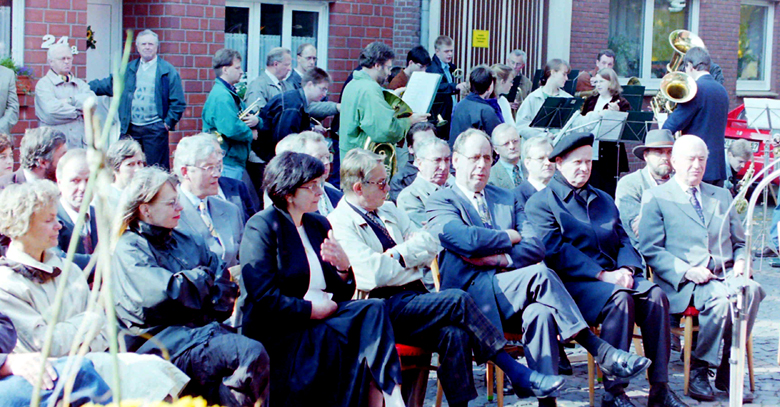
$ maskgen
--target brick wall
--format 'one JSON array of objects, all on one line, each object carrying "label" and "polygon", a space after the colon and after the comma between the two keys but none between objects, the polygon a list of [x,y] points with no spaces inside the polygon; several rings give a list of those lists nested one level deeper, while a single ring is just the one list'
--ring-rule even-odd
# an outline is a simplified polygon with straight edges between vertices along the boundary
[{"label": "brick wall", "polygon": [[[123,28],[135,30],[135,34],[147,28],[154,30],[160,39],[159,56],[172,64],[180,74],[187,104],[184,114],[175,131],[170,133],[171,153],[181,137],[197,134],[202,127],[200,118],[205,101],[214,80],[214,74],[211,68],[212,58],[216,51],[224,47],[224,36],[225,0],[164,0],[151,2],[143,0],[125,0],[123,4]],[[131,60],[137,58],[137,54],[132,54]]]},{"label": "brick wall", "polygon": [[331,87],[331,100],[337,100],[343,84],[349,74],[357,65],[358,58],[362,49],[373,41],[381,41],[394,48],[394,8],[395,0],[342,0],[330,4],[329,15],[328,64],[328,70],[334,81]]},{"label": "brick wall", "polygon": [[714,62],[721,66],[724,78],[724,86],[729,93],[730,107],[734,108],[739,102],[736,97],[736,88],[738,45],[738,35],[740,23],[740,2],[731,0],[702,0],[700,6],[699,35],[704,41]]},{"label": "brick wall", "polygon": [[606,48],[608,43],[609,15],[610,0],[592,0],[588,1],[574,0],[572,6],[572,14],[570,64],[572,69],[583,70],[592,70],[595,66],[596,56],[600,50]]},{"label": "brick wall", "polygon": [[406,56],[409,50],[414,47],[420,45],[421,31],[421,23],[420,19],[421,9],[421,0],[395,0],[394,15],[393,43],[396,54],[396,60],[394,65],[401,66],[405,66]]}]

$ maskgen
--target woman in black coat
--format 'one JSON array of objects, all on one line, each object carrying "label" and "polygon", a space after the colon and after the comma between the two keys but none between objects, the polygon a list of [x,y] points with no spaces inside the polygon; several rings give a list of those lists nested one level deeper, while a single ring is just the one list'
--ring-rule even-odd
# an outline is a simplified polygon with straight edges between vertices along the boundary
[{"label": "woman in black coat", "polygon": [[265,170],[263,188],[273,202],[272,206],[254,215],[246,225],[240,251],[242,274],[248,293],[243,309],[243,333],[251,338],[260,340],[267,346],[273,365],[271,376],[271,398],[277,406],[324,405],[331,406],[381,406],[383,394],[388,406],[402,404],[399,387],[401,372],[390,323],[381,300],[350,301],[355,291],[354,277],[346,254],[333,238],[331,227],[326,218],[316,214],[319,198],[323,193],[321,179],[325,168],[319,160],[304,154],[285,152],[271,160]]},{"label": "woman in black coat", "polygon": [[229,276],[218,256],[210,251],[203,240],[176,230],[182,209],[176,187],[176,177],[155,167],[138,170],[125,190],[119,210],[121,221],[117,227],[118,239],[112,261],[113,280],[117,315],[120,326],[133,334],[127,336],[128,348],[132,352],[162,355],[166,351],[175,365],[192,379],[184,393],[204,396],[208,403],[226,406],[251,406],[268,399],[269,357],[261,343],[237,334],[221,323],[230,317],[237,294],[237,286],[228,280]]},{"label": "woman in black coat", "polygon": [[[621,94],[622,90],[616,72],[608,67],[600,70],[593,79],[596,83],[593,94],[584,101],[581,112],[586,122],[598,120],[604,111],[615,111],[628,112],[631,108],[630,104]],[[623,143],[608,141],[599,141],[594,148],[598,148],[598,160],[593,161],[590,185],[605,192],[614,198],[618,178],[621,172],[625,172],[629,170],[627,154]]]}]

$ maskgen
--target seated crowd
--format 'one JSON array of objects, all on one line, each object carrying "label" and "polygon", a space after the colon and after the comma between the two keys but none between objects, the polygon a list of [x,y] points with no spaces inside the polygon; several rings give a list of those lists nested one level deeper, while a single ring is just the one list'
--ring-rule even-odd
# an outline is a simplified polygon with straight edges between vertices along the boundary
[{"label": "seated crowd", "polygon": [[[699,333],[693,351],[691,396],[699,400],[715,399],[707,371],[716,367],[715,388],[728,391],[732,320],[728,298],[746,271],[745,234],[728,190],[702,182],[710,151],[700,138],[686,134],[675,141],[669,130],[654,130],[631,152],[647,165],[615,183],[606,169],[594,170],[594,137],[589,131],[555,135],[528,126],[547,96],[563,96],[569,65],[555,58],[544,67],[541,87],[533,92],[518,86],[514,65],[477,66],[470,74],[470,94],[454,107],[451,125],[441,128],[417,116],[400,123],[393,116],[387,127],[404,133],[405,153],[398,172],[389,175],[381,155],[365,149],[333,145],[310,125],[310,117],[334,115],[342,105],[324,101],[331,78],[324,70],[304,64],[313,47],[299,49],[298,87],[286,90],[291,54],[283,49],[271,51],[262,81],[250,84],[251,97],[265,102],[260,118],[239,118],[242,106],[233,86],[241,76],[240,54],[223,49],[213,59],[217,80],[204,110],[204,132],[181,139],[174,153],[171,170],[145,164],[148,154],[136,140],[122,137],[108,148],[104,163],[114,176],[93,202],[87,201],[91,152],[70,147],[65,133],[45,126],[26,130],[19,150],[20,170],[0,176],[0,313],[0,399],[19,406],[28,404],[48,335],[54,332],[42,381],[42,400],[53,403],[62,397],[65,377],[74,376],[71,404],[110,403],[113,372],[108,354],[110,329],[121,330],[122,397],[160,400],[188,393],[223,406],[285,405],[404,406],[413,377],[403,371],[396,345],[414,346],[438,354],[437,376],[449,406],[464,406],[477,397],[472,365],[491,362],[504,371],[519,397],[536,397],[540,406],[554,406],[570,371],[563,343],[578,342],[595,360],[604,375],[603,406],[634,406],[626,391],[629,381],[647,371],[650,406],[687,407],[668,385],[672,319],[693,305],[699,312]],[[613,69],[595,72],[595,88],[579,120],[588,120],[606,110],[626,110]],[[387,75],[390,65],[362,56],[351,90],[370,93]],[[442,63],[438,47],[436,58],[416,48],[396,84],[403,83],[419,66]],[[748,280],[748,335],[765,292],[758,283]],[[116,320],[109,320],[96,291],[104,284],[112,291]],[[505,333],[515,334],[524,349],[524,365],[507,353]],[[643,357],[629,351],[636,324],[641,329]],[[99,253],[110,253],[110,276],[101,275]],[[357,113],[351,130],[361,138],[368,134]],[[65,357],[82,345],[86,355],[72,363]],[[14,149],[6,137],[0,137],[0,154]],[[52,308],[64,283],[64,300],[56,312]],[[257,133],[273,136],[257,150]],[[252,155],[262,161],[263,173],[254,172]],[[73,267],[66,267],[65,252],[74,249]],[[339,189],[327,181],[337,171]],[[522,92],[523,104],[506,94]],[[362,103],[359,97],[344,106]]]}]

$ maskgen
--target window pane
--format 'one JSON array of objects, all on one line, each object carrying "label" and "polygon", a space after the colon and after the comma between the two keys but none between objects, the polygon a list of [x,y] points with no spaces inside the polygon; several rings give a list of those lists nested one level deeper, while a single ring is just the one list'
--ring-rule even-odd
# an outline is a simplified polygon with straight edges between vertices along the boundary
[{"label": "window pane", "polygon": [[273,4],[261,4],[260,52],[261,72],[265,67],[266,57],[271,48],[280,47],[282,43],[282,31],[283,9],[283,5]]},{"label": "window pane", "polygon": [[675,52],[669,42],[669,35],[672,31],[680,29],[688,29],[689,25],[689,15],[691,6],[687,0],[655,0],[653,20],[653,33],[652,56],[651,77],[656,78],[662,78],[667,72],[666,67]]},{"label": "window pane", "polygon": [[[316,47],[318,46],[317,41],[319,12],[300,11],[294,10],[292,12],[292,27],[291,44],[292,52],[295,54],[299,46],[306,43],[310,43]],[[293,57],[293,67],[297,66],[297,60]]]},{"label": "window pane", "polygon": [[764,80],[764,53],[765,51],[767,7],[754,5],[741,5],[739,38],[738,57],[738,79],[743,80]]},{"label": "window pane", "polygon": [[610,0],[610,19],[608,47],[616,53],[615,69],[619,76],[626,77],[639,76],[641,63],[643,31],[643,11],[645,0]]},{"label": "window pane", "polygon": [[12,0],[0,0],[0,59],[11,54],[12,29],[11,25],[12,17]]},{"label": "window pane", "polygon": [[247,55],[248,43],[249,21],[249,8],[239,7],[233,7],[227,6],[225,14],[225,47],[238,51],[242,58],[242,66],[245,72],[247,69]]}]

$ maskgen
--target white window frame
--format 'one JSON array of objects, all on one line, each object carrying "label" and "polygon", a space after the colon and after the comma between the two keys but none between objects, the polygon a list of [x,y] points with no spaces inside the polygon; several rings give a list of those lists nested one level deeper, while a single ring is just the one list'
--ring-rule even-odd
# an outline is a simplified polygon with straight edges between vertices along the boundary
[{"label": "white window frame", "polygon": [[[654,4],[655,0],[645,0],[643,11],[643,32],[642,53],[639,79],[647,91],[653,91],[653,94],[659,90],[660,86],[661,78],[654,78],[650,77],[652,68],[652,46],[653,36]],[[690,2],[689,26],[688,30],[697,35],[698,35],[699,23],[700,0],[686,0]],[[626,85],[629,78],[620,78],[621,85]],[[667,40],[666,45],[671,48]]]},{"label": "white window frame", "polygon": [[11,24],[12,32],[11,51],[10,55],[18,67],[24,65],[24,27],[25,23],[24,18],[24,14],[25,0],[13,0],[12,5],[12,9]]},{"label": "white window frame", "polygon": [[742,0],[739,5],[750,5],[767,7],[767,12],[765,24],[766,25],[764,55],[765,61],[764,65],[763,80],[743,80],[737,79],[737,91],[767,91],[771,90],[771,75],[773,59],[773,47],[774,37],[773,37],[775,2],[760,0]]},{"label": "white window frame", "polygon": [[[259,39],[261,16],[261,4],[276,4],[283,5],[282,40],[282,46],[290,49],[292,41],[292,11],[302,11],[319,12],[317,39],[317,55],[318,59],[317,66],[327,71],[328,38],[329,32],[328,28],[329,20],[328,13],[329,9],[327,1],[317,2],[310,2],[275,0],[252,0],[236,1],[228,0],[225,7],[241,7],[249,9],[249,34],[248,39],[246,76],[248,84],[265,70],[265,55],[259,55],[260,44]],[[296,50],[291,49],[294,59]]]}]

